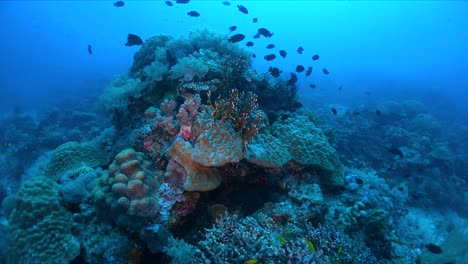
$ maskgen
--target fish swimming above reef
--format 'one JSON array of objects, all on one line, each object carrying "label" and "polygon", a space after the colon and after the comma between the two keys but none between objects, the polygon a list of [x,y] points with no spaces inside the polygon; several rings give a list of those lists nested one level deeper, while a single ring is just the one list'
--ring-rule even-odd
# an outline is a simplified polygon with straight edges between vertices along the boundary
[{"label": "fish swimming above reef", "polygon": [[275,45],[273,44],[268,44],[266,47],[266,49],[271,49],[275,48]]},{"label": "fish swimming above reef", "polygon": [[138,36],[133,34],[128,34],[127,39],[127,43],[124,45],[127,46],[142,45],[143,43],[142,39]]},{"label": "fish swimming above reef", "polygon": [[338,88],[339,91],[342,91],[343,86],[341,84]]},{"label": "fish swimming above reef", "polygon": [[319,59],[320,57],[320,56],[316,54],[312,56],[312,60],[315,61]]},{"label": "fish swimming above reef", "polygon": [[300,73],[304,71],[305,70],[304,66],[300,65],[297,65],[296,68],[296,72]]},{"label": "fish swimming above reef", "polygon": [[304,48],[301,46],[300,45],[297,49],[297,51],[299,54],[303,54]]},{"label": "fish swimming above reef", "polygon": [[254,35],[254,38],[260,38],[258,37],[263,36],[267,38],[274,36],[273,35],[273,33],[267,29],[265,28],[259,28],[256,35]]},{"label": "fish swimming above reef", "polygon": [[258,22],[258,18],[254,17],[256,18],[253,18],[252,22],[253,20],[253,23],[257,23]]},{"label": "fish swimming above reef", "polygon": [[165,0],[165,4],[168,6],[173,6],[173,3],[171,1],[167,0],[166,2]]},{"label": "fish swimming above reef", "polygon": [[252,55],[252,58],[256,58],[256,54],[254,52]]},{"label": "fish swimming above reef", "polygon": [[237,28],[237,26],[230,26],[229,28],[230,32],[232,32],[236,30]]},{"label": "fish swimming above reef", "polygon": [[309,84],[309,87],[313,89],[317,87],[316,86],[315,84]]},{"label": "fish swimming above reef", "polygon": [[286,58],[287,54],[288,53],[284,50],[280,50],[279,53],[281,57]]},{"label": "fish swimming above reef", "polygon": [[329,73],[329,71],[325,68],[323,68],[323,73],[326,75],[330,74]]},{"label": "fish swimming above reef", "polygon": [[377,109],[375,112],[377,116],[381,116],[381,111]]},{"label": "fish swimming above reef", "polygon": [[192,10],[192,11],[187,12],[187,15],[193,17],[199,17],[200,15],[200,13],[196,11]]},{"label": "fish swimming above reef", "polygon": [[306,71],[305,73],[305,77],[306,75],[307,77],[311,75],[313,68],[309,66]]},{"label": "fish swimming above reef", "polygon": [[243,13],[246,14],[248,14],[248,10],[245,6],[241,5],[237,5],[238,10]]},{"label": "fish swimming above reef", "polygon": [[249,40],[246,44],[247,47],[251,47],[254,46],[254,42],[250,41]]},{"label": "fish swimming above reef", "polygon": [[436,254],[440,254],[444,252],[443,251],[441,247],[437,245],[431,243],[427,245],[426,244],[426,248],[427,248],[429,252]]},{"label": "fish swimming above reef", "polygon": [[122,7],[126,4],[122,1],[118,1],[113,4],[115,7]]},{"label": "fish swimming above reef", "polygon": [[87,49],[89,54],[92,55],[92,46],[88,44]]},{"label": "fish swimming above reef", "polygon": [[337,115],[337,110],[335,108],[331,108],[332,113],[335,115]]},{"label": "fish swimming above reef", "polygon": [[269,71],[272,76],[276,78],[279,77],[282,71],[278,68],[276,67],[272,67],[270,66],[268,71]]},{"label": "fish swimming above reef", "polygon": [[295,73],[291,73],[291,77],[287,82],[286,84],[289,85],[294,85],[297,81],[298,79],[296,74]]},{"label": "fish swimming above reef", "polygon": [[389,153],[400,156],[400,158],[403,158],[403,153],[400,149],[396,148],[390,148],[388,151]]},{"label": "fish swimming above reef", "polygon": [[267,54],[269,55],[265,55],[264,58],[266,61],[271,61],[275,59],[276,57],[276,55],[274,54]]},{"label": "fish swimming above reef", "polygon": [[245,39],[245,35],[238,33],[240,34],[236,34],[228,38],[228,42],[235,43],[241,41]]},{"label": "fish swimming above reef", "polygon": [[232,4],[228,1],[222,1],[222,4],[226,6],[230,6]]},{"label": "fish swimming above reef", "polygon": [[191,1],[189,0],[176,0],[176,3],[179,4],[187,4]]}]

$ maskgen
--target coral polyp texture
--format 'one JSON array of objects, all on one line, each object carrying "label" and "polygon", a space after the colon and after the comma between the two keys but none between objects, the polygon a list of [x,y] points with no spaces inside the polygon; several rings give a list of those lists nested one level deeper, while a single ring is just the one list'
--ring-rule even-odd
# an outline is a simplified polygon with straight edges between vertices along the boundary
[{"label": "coral polyp texture", "polygon": [[289,152],[292,156],[293,161],[306,166],[311,166],[320,170],[319,176],[322,182],[327,185],[338,186],[342,185],[344,176],[343,170],[344,166],[340,160],[336,151],[330,144],[323,131],[315,126],[306,116],[298,116],[295,118],[288,118],[284,121],[278,120],[272,125],[271,129],[273,135],[281,140],[287,147]]},{"label": "coral polyp texture", "polygon": [[108,163],[107,153],[89,144],[82,144],[75,142],[68,142],[61,145],[56,149],[54,151],[45,169],[44,175],[54,180],[58,180],[68,171],[72,171],[84,166],[91,167],[95,167],[105,165]]},{"label": "coral polyp texture", "polygon": [[59,185],[49,178],[41,176],[37,176],[30,179],[23,184],[16,198],[16,206],[9,218],[8,235],[8,246],[7,263],[68,263],[80,254],[80,242],[72,233],[72,214],[59,204]]}]

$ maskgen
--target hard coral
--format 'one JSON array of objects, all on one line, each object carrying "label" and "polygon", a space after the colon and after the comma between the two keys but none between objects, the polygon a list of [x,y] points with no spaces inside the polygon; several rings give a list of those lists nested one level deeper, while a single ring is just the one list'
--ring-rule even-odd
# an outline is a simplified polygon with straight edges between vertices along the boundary
[{"label": "hard coral", "polygon": [[109,167],[107,175],[103,175],[94,190],[94,196],[97,204],[105,208],[110,209],[116,213],[139,219],[143,224],[153,219],[157,214],[159,210],[158,202],[155,197],[155,190],[157,186],[152,174],[146,169],[143,158],[141,153],[136,152],[132,149],[127,149],[122,151],[116,156],[114,161]]},{"label": "hard coral", "polygon": [[24,183],[19,192],[16,199],[16,207],[12,213],[9,220],[7,247],[7,263],[68,263],[80,254],[80,244],[77,238],[72,235],[72,215],[61,206],[59,202],[59,192],[58,185],[52,180],[46,177],[38,176],[30,179]]},{"label": "hard coral", "polygon": [[107,164],[108,160],[107,153],[94,147],[94,146],[87,144],[82,144],[75,142],[68,142],[58,147],[53,153],[45,169],[44,175],[54,180],[58,180],[68,171],[72,171],[84,166],[95,167]]}]

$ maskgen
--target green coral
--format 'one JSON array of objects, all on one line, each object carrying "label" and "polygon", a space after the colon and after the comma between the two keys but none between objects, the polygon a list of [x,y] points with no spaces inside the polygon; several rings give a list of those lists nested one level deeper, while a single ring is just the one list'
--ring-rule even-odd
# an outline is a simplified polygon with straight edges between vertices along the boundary
[{"label": "green coral", "polygon": [[343,184],[343,165],[339,159],[336,150],[331,146],[322,130],[318,128],[305,116],[299,116],[283,120],[279,120],[274,123],[271,128],[272,134],[283,142],[287,147],[292,156],[294,161],[302,165],[311,166],[319,169],[320,180],[327,185],[335,186]]},{"label": "green coral", "polygon": [[13,211],[9,219],[8,235],[7,242],[7,263],[68,263],[80,254],[80,245],[78,239],[73,236],[71,231],[72,227],[72,215],[59,205],[59,191],[58,186],[52,179],[42,176],[32,178],[25,182],[19,191],[16,201],[16,207]]},{"label": "green coral", "polygon": [[78,169],[84,166],[93,168],[99,166],[106,165],[109,160],[105,152],[99,150],[93,146],[88,144],[82,144],[75,142],[67,142],[58,147],[53,153],[45,169],[44,175],[54,180],[60,179],[66,172]]}]

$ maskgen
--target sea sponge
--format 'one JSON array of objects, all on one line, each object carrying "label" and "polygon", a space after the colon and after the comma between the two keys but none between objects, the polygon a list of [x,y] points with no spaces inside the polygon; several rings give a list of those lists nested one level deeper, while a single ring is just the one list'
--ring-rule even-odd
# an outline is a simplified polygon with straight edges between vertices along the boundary
[{"label": "sea sponge", "polygon": [[68,171],[72,171],[85,166],[93,168],[99,166],[106,165],[108,162],[108,158],[105,151],[100,151],[92,145],[86,144],[82,144],[75,142],[68,142],[59,146],[53,153],[44,171],[44,175],[54,180],[58,180]]},{"label": "sea sponge", "polygon": [[54,181],[44,176],[32,177],[22,185],[16,199],[16,207],[11,214],[9,221],[7,244],[7,263],[69,263],[80,254],[80,244],[77,238],[72,235],[72,214],[64,209],[59,202],[59,185]]}]

